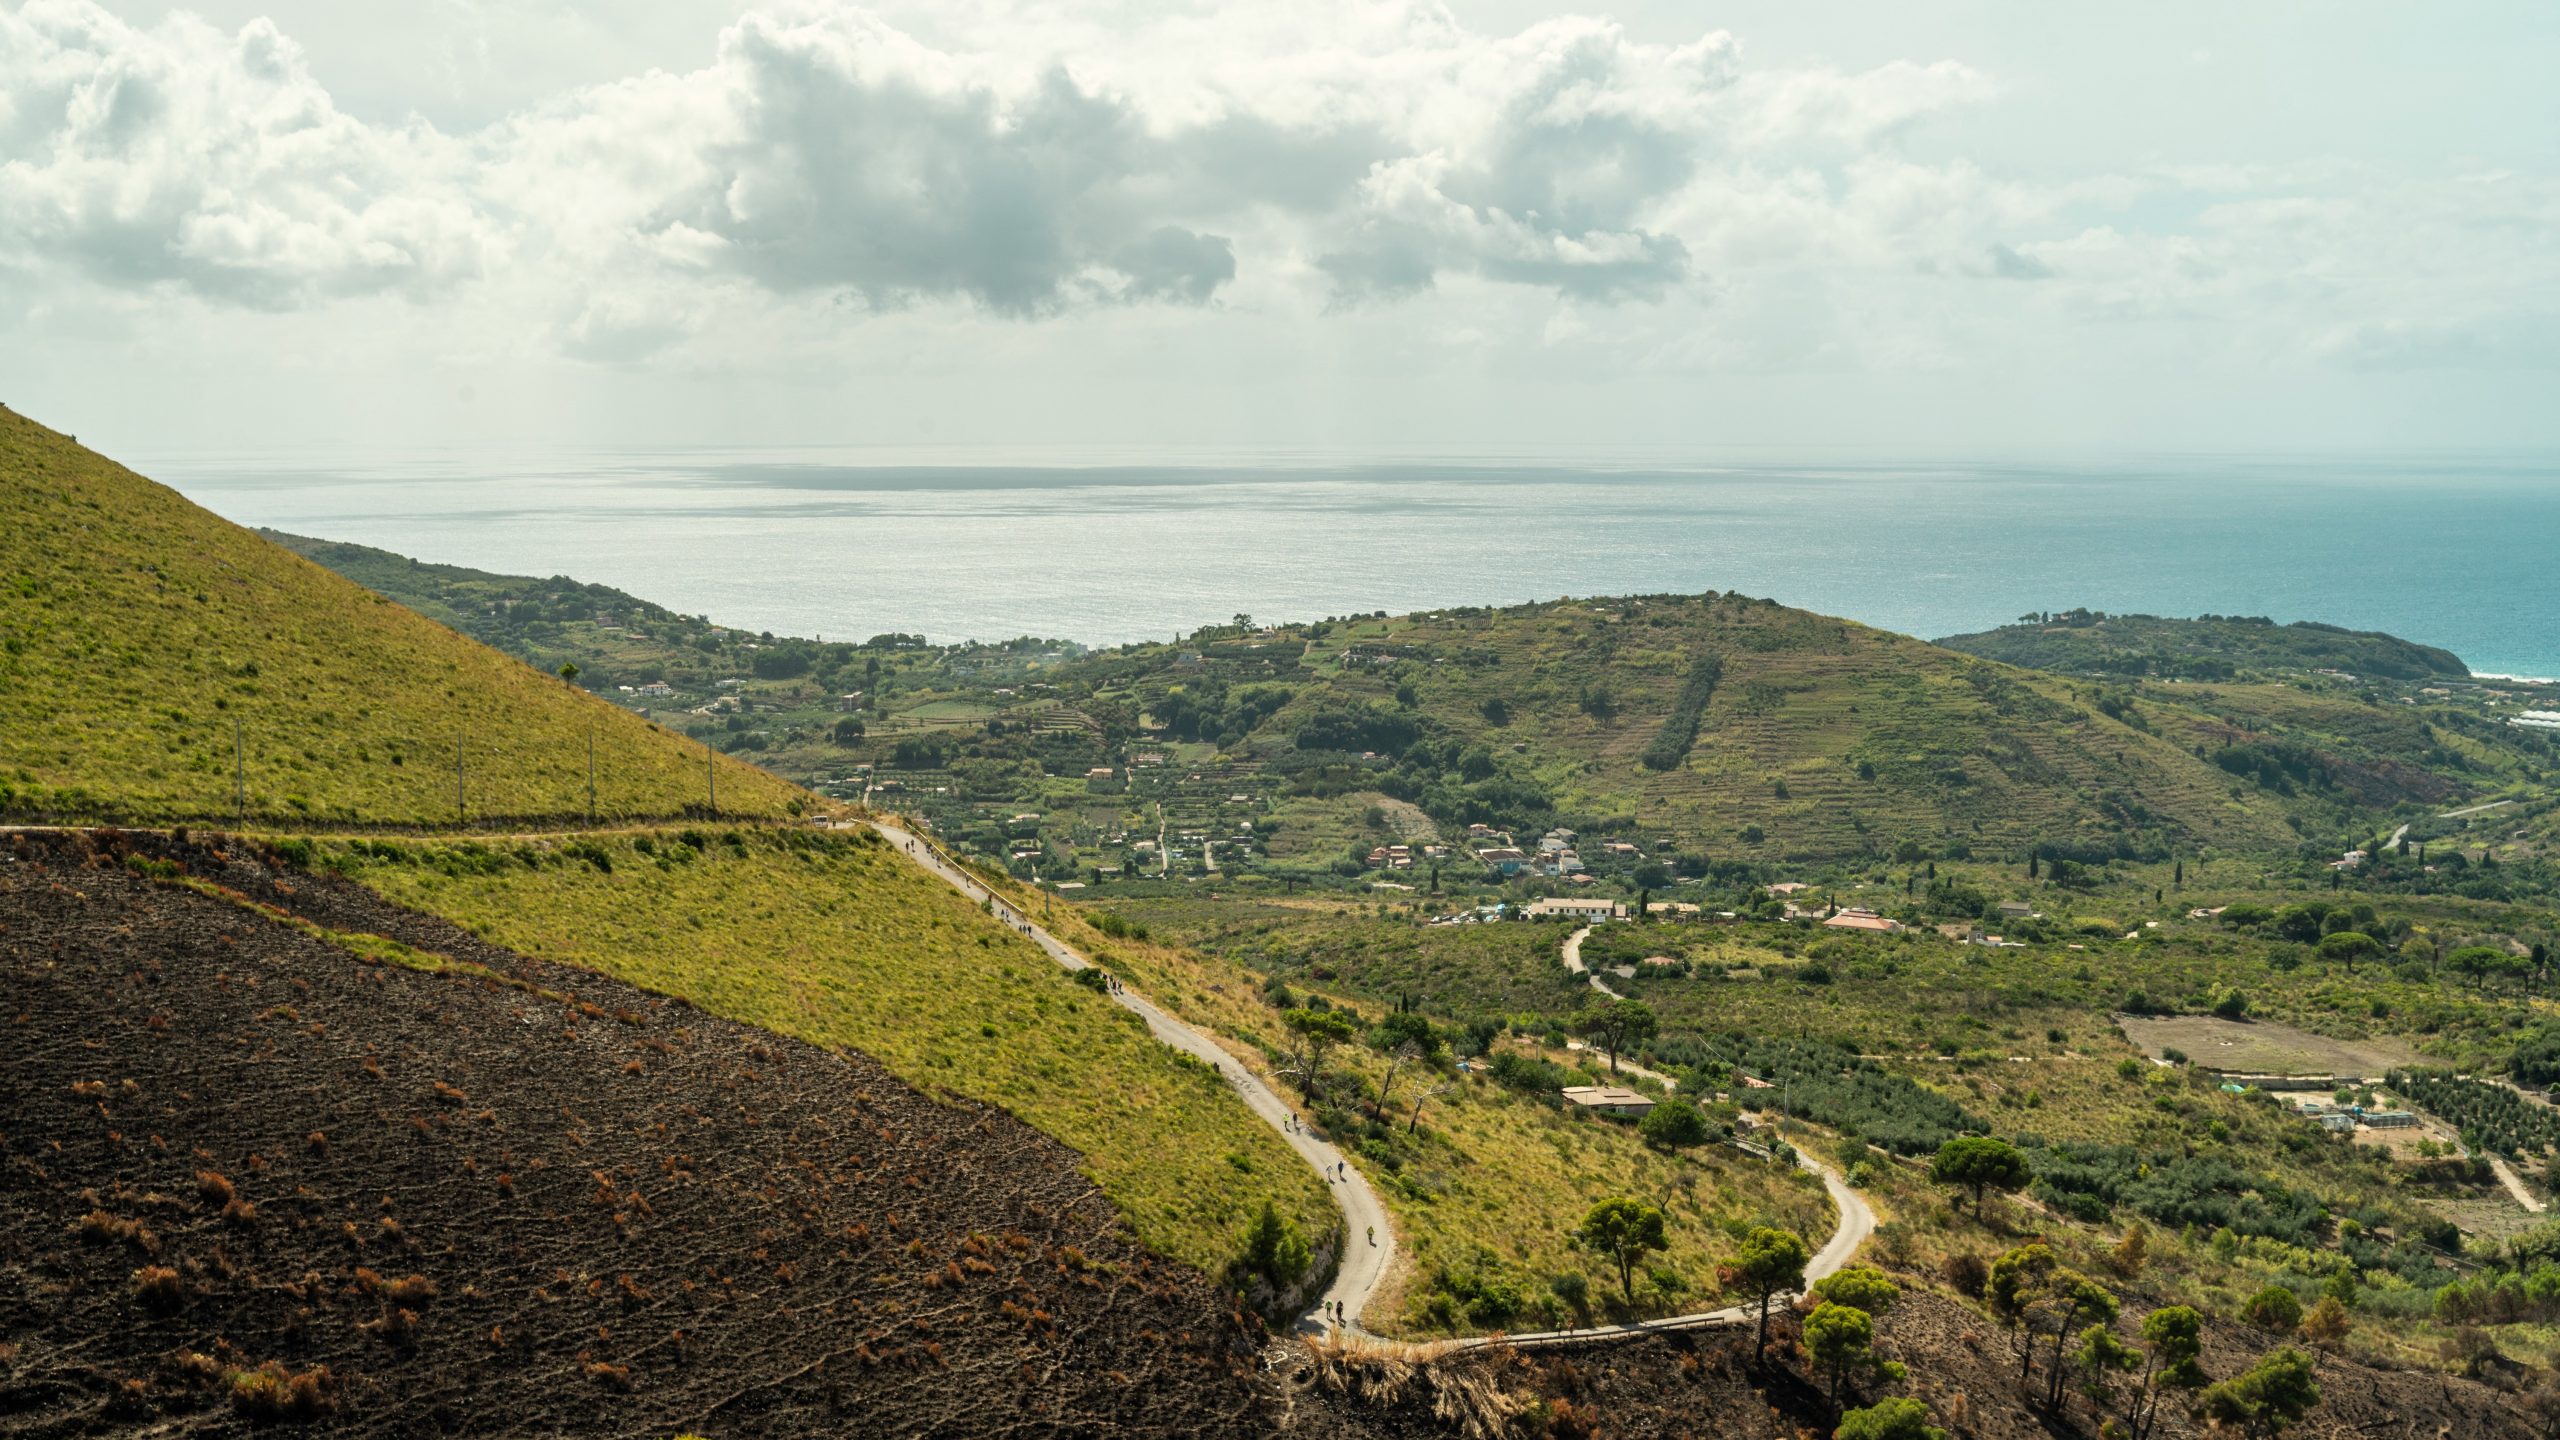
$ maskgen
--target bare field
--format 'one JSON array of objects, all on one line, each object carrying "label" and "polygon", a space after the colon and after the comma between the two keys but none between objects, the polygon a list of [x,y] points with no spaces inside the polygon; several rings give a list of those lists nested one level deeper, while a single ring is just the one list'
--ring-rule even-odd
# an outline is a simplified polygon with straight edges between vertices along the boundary
[{"label": "bare field", "polygon": [[2234,1021],[2210,1016],[2116,1017],[2119,1027],[2129,1040],[2158,1060],[2170,1049],[2178,1050],[2199,1066],[2218,1071],[2248,1074],[2325,1075],[2378,1078],[2393,1067],[2417,1063],[2417,1051],[2396,1039],[2338,1040],[2267,1020]]}]

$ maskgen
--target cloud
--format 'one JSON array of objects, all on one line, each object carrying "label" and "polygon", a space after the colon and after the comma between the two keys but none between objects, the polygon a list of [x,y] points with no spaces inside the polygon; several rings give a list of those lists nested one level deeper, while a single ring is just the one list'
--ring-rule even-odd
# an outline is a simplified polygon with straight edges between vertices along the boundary
[{"label": "cloud", "polygon": [[466,190],[463,147],[425,130],[379,130],[347,118],[307,73],[299,50],[268,21],[255,21],[229,37],[185,15],[141,31],[80,0],[33,0],[0,23],[0,260],[21,266],[58,262],[103,285],[125,288],[176,287],[214,301],[273,310],[380,292],[436,294],[484,272],[507,248],[504,232],[474,206]]},{"label": "cloud", "polygon": [[560,91],[467,134],[339,103],[290,39],[264,20],[227,33],[183,14],[136,27],[87,0],[28,0],[0,12],[0,313],[173,318],[235,311],[362,313],[441,365],[529,355],[611,367],[843,374],[836,362],[964,367],[993,350],[1195,371],[1198,356],[1240,354],[1277,369],[1344,346],[1426,373],[1454,354],[1529,370],[1569,354],[1574,374],[1953,369],[2026,352],[2140,363],[2126,335],[2152,329],[2175,362],[2389,368],[2537,365],[2560,294],[2560,188],[2537,176],[2379,174],[2346,161],[2210,154],[2128,171],[2003,170],[1978,143],[2010,118],[1942,125],[1935,118],[2028,95],[1959,60],[1918,57],[1855,70],[1761,60],[1726,33],[1660,44],[1593,16],[1561,15],[1510,33],[1470,30],[1434,0],[1310,0],[1286,7],[947,1],[900,25],[851,0],[756,0],[682,65]]},{"label": "cloud", "polygon": [[1988,249],[1986,259],[1989,274],[1996,278],[2016,280],[2046,280],[2054,277],[2055,272],[2050,265],[2003,243],[1994,243]]}]

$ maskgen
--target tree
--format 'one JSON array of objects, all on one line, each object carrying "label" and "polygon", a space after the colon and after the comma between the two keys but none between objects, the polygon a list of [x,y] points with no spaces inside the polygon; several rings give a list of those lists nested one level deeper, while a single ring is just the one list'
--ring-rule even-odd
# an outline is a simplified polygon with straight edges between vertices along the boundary
[{"label": "tree", "polygon": [[1657,1033],[1658,1019],[1651,1005],[1639,1001],[1614,999],[1586,1008],[1574,1016],[1571,1025],[1573,1033],[1600,1044],[1608,1055],[1612,1075],[1616,1073],[1620,1052],[1653,1037]]},{"label": "tree", "polygon": [[2503,972],[2509,967],[2510,957],[2502,949],[2485,945],[2459,947],[2446,957],[2446,963],[2459,975],[2470,981],[2475,988],[2481,988],[2489,978]]},{"label": "tree", "polygon": [[1310,1247],[1291,1222],[1281,1217],[1266,1199],[1256,1220],[1248,1227],[1237,1267],[1243,1276],[1261,1280],[1276,1292],[1286,1290],[1305,1274],[1311,1260]]},{"label": "tree", "polygon": [[1836,1406],[1850,1367],[1867,1359],[1872,1353],[1873,1319],[1864,1309],[1825,1301],[1808,1314],[1803,1324],[1803,1342],[1814,1363],[1831,1371],[1829,1396]]},{"label": "tree", "polygon": [[1624,1298],[1632,1304],[1632,1268],[1647,1252],[1667,1250],[1664,1214],[1658,1207],[1624,1196],[1601,1201],[1590,1210],[1575,1232],[1576,1241],[1609,1259],[1619,1270]]},{"label": "tree", "polygon": [[2110,1250],[2106,1263],[2109,1269],[2121,1279],[2130,1280],[2138,1276],[2147,1264],[2148,1238],[2147,1227],[2138,1219],[2131,1223],[2117,1245]]},{"label": "tree", "polygon": [[2303,1315],[2298,1332],[2307,1340],[2324,1348],[2333,1348],[2346,1338],[2352,1323],[2345,1305],[2336,1294],[2325,1294]]},{"label": "tree", "polygon": [[857,716],[846,716],[836,721],[832,730],[832,741],[840,747],[852,745],[864,736],[867,728],[865,722]]},{"label": "tree", "polygon": [[[2116,1297],[2102,1286],[2073,1270],[2057,1271],[2049,1292],[2055,1338],[2046,1399],[2047,1408],[2059,1408],[2074,1357],[2066,1353],[2065,1345],[2082,1318],[2093,1318],[2098,1329],[2109,1326],[2120,1311]],[[2109,1353],[2102,1345],[2091,1345],[2084,1334],[2082,1352],[2106,1358]]]},{"label": "tree", "polygon": [[2117,1339],[2110,1323],[2093,1323],[2082,1331],[2079,1344],[2072,1354],[2073,1363],[2093,1376],[2090,1389],[2104,1401],[2110,1375],[2139,1368],[2140,1354]]},{"label": "tree", "polygon": [[2021,1362],[2020,1382],[2023,1386],[2031,1369],[2034,1350],[2034,1333],[2029,1324],[2034,1311],[2059,1264],[2048,1247],[2040,1242],[2031,1242],[2000,1255],[1993,1264],[1983,1293],[1997,1323],[2018,1333]]},{"label": "tree", "polygon": [[1352,1042],[1357,1036],[1357,1026],[1341,1011],[1300,1008],[1284,1012],[1284,1024],[1301,1039],[1300,1081],[1304,1091],[1311,1099],[1316,1095],[1323,1059],[1334,1046]]},{"label": "tree", "polygon": [[1390,1063],[1381,1083],[1372,1114],[1373,1121],[1384,1123],[1387,1106],[1397,1071],[1405,1065],[1421,1059],[1424,1053],[1423,1047],[1410,1039],[1397,1044],[1390,1054]]},{"label": "tree", "polygon": [[2245,1373],[2205,1389],[2199,1406],[2205,1418],[2260,1440],[2276,1436],[2300,1421],[2319,1401],[2320,1393],[2313,1377],[2313,1360],[2308,1354],[2288,1346],[2262,1358]]},{"label": "tree", "polygon": [[573,662],[565,661],[557,668],[559,677],[568,682],[575,683],[581,672],[580,668]]},{"label": "tree", "polygon": [[2142,1440],[2156,1424],[2162,1386],[2193,1390],[2205,1384],[2205,1376],[2196,1361],[2200,1351],[2201,1315],[2188,1306],[2170,1306],[2154,1310],[2144,1318],[2141,1335],[2146,1356],[2132,1424],[2133,1440]]},{"label": "tree", "polygon": [[1702,1143],[1709,1137],[1709,1122],[1696,1106],[1677,1099],[1667,1099],[1650,1109],[1638,1126],[1639,1134],[1649,1144],[1662,1149],[1682,1149]]},{"label": "tree", "polygon": [[1892,1397],[1880,1401],[1874,1405],[1846,1412],[1834,1433],[1834,1440],[1947,1440],[1947,1431],[1928,1424],[1928,1409],[1922,1401],[1906,1397]]},{"label": "tree", "polygon": [[1762,1226],[1753,1228],[1743,1240],[1733,1261],[1720,1269],[1721,1284],[1757,1302],[1758,1310],[1755,1364],[1765,1355],[1766,1328],[1770,1305],[1776,1295],[1794,1292],[1804,1284],[1804,1271],[1811,1255],[1804,1238],[1780,1228]]},{"label": "tree", "polygon": [[1899,1288],[1880,1271],[1872,1267],[1860,1265],[1847,1267],[1814,1283],[1812,1293],[1825,1302],[1855,1307],[1872,1315],[1879,1315],[1889,1309],[1899,1295]]},{"label": "tree", "polygon": [[1970,1192],[1973,1212],[1978,1219],[1985,1191],[2013,1192],[2028,1184],[2032,1174],[2025,1153],[2006,1142],[1987,1136],[1959,1136],[1943,1143],[1930,1164],[1930,1178],[1934,1183]]},{"label": "tree", "polygon": [[2351,975],[2357,962],[2374,958],[2380,954],[2382,947],[2372,937],[2356,931],[2341,931],[2323,936],[2318,944],[2317,951],[2321,959],[2342,964]]},{"label": "tree", "polygon": [[2302,1321],[2303,1309],[2300,1300],[2293,1291],[2279,1285],[2269,1285],[2254,1294],[2243,1306],[2242,1317],[2259,1328],[2291,1331]]}]

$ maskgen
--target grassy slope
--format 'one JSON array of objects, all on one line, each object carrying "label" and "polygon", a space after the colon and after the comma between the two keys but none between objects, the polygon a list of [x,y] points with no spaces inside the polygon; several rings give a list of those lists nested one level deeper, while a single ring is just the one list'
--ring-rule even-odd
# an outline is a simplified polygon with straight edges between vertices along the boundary
[{"label": "grassy slope", "polygon": [[[0,808],[152,820],[233,816],[234,720],[246,747],[249,811],[267,819],[449,824],[455,817],[454,745],[463,743],[467,805],[473,821],[585,814],[588,735],[595,734],[599,808],[607,815],[676,815],[707,798],[703,751],[548,675],[491,651],[220,519],[164,488],[16,414],[0,410]],[[719,800],[724,814],[779,815],[799,792],[773,775],[722,759]]]},{"label": "grassy slope", "polygon": [[[2005,848],[2043,841],[2105,844],[2129,830],[2158,830],[2185,845],[2265,845],[2283,837],[2273,806],[2232,796],[2228,779],[2181,748],[2083,706],[2067,685],[1856,624],[1735,597],[1651,597],[1448,614],[1346,627],[1325,638],[1323,653],[1386,647],[1446,656],[1492,652],[1500,664],[1433,663],[1413,671],[1419,708],[1454,730],[1502,750],[1522,744],[1538,775],[1577,808],[1634,815],[1644,832],[1699,836],[1712,853],[1772,857],[1869,852],[1909,837]],[[1640,764],[1700,651],[1722,655],[1725,668],[1685,764],[1661,773]],[[1393,686],[1370,669],[1333,673],[1329,689],[1383,699]],[[1580,705],[1586,684],[1608,688],[1616,714],[1598,719]],[[1508,705],[1512,722],[1497,728],[1480,711],[1494,697]],[[1739,838],[1747,825],[1762,827],[1758,845]]]},{"label": "grassy slope", "polygon": [[2385,634],[2304,622],[2280,626],[2246,619],[2222,618],[2177,619],[2143,615],[2096,616],[2084,613],[2045,623],[2021,623],[1940,640],[1943,646],[2016,665],[2077,673],[2154,674],[2164,676],[2230,673],[2231,669],[2267,671],[2337,669],[2363,675],[2403,679],[2469,675],[2468,667],[2452,652]]},{"label": "grassy slope", "polygon": [[[1716,1147],[1669,1155],[1646,1146],[1629,1127],[1569,1121],[1553,1110],[1474,1075],[1400,1068],[1392,1107],[1400,1113],[1386,1142],[1362,1144],[1358,1124],[1385,1077],[1386,1058],[1371,1048],[1348,1046],[1327,1063],[1340,1097],[1361,1097],[1337,1137],[1365,1153],[1364,1167],[1393,1218],[1401,1247],[1398,1267],[1363,1323],[1396,1336],[1565,1324],[1577,1319],[1549,1287],[1561,1273],[1583,1274],[1606,1313],[1623,1315],[1598,1259],[1573,1244],[1569,1232],[1592,1205],[1610,1196],[1635,1195],[1662,1205],[1670,1222],[1671,1250],[1655,1259],[1678,1284],[1669,1291],[1639,1274],[1635,1313],[1658,1315],[1702,1308],[1715,1290],[1715,1266],[1732,1253],[1734,1225],[1775,1223],[1826,1236],[1835,1218],[1821,1187],[1809,1177]],[[1295,1086],[1270,1061],[1289,1041],[1257,973],[1224,956],[1099,931],[1078,906],[1044,904],[995,874],[986,879],[1035,915],[1046,909],[1051,930],[1190,1022],[1214,1030],[1275,1089],[1292,1094]],[[1509,1314],[1430,1314],[1439,1279],[1508,1288],[1522,1308]],[[1416,1086],[1426,1081],[1441,1090],[1426,1099],[1418,1132],[1405,1134]],[[1358,1004],[1336,989],[1332,999],[1374,1021],[1383,1012],[1372,990]],[[1537,926],[1551,951],[1563,931]],[[1152,923],[1161,909],[1139,906]]]},{"label": "grassy slope", "polygon": [[[2405,706],[2302,671],[2331,663],[2369,674],[2459,672],[2460,661],[2428,646],[2321,626],[2111,617],[2097,624],[2015,627],[1954,640],[1960,648],[2053,669],[2086,670],[2103,655],[2197,656],[2247,675],[2295,671],[2283,684],[2243,678],[2202,685],[2110,678],[2102,687],[1960,658],[1947,649],[1762,602],[1713,596],[1598,600],[1347,622],[1306,647],[1298,637],[1202,646],[1206,666],[1175,664],[1190,647],[1139,646],[1050,667],[1045,677],[1146,705],[1174,685],[1283,683],[1300,695],[1239,748],[1258,758],[1284,757],[1304,716],[1342,699],[1384,704],[1410,684],[1421,716],[1491,750],[1579,815],[1630,818],[1655,835],[1766,860],[1875,854],[1906,838],[2007,850],[2038,842],[2102,846],[2132,830],[2184,852],[2287,845],[2281,820],[2334,828],[2352,807],[2381,808],[2475,796],[2518,779],[2531,742],[2446,702]],[[364,547],[279,535],[302,554],[544,668],[574,658],[594,685],[668,676],[691,694],[749,667],[710,626],[603,587],[429,565]],[[986,693],[1023,676],[939,651],[878,652],[806,645],[815,669],[795,680],[750,682],[759,718],[729,723],[771,733],[765,763],[801,777],[832,775],[921,726],[969,729],[1005,702]],[[1325,863],[1371,833],[1358,819],[1375,795],[1283,798],[1273,860]],[[2232,781],[2198,756],[2267,737],[2309,746],[2338,779],[2321,794],[2278,795]],[[1664,774],[1640,763],[1697,652],[1722,656],[1726,670],[1686,764]],[[902,696],[855,751],[824,743],[836,689],[869,687],[880,665]],[[1596,718],[1579,703],[1590,686],[1610,692],[1618,713]],[[1487,724],[1480,707],[1494,697],[1513,707],[1510,726]],[[988,804],[1054,808],[1026,791]]]},{"label": "grassy slope", "polygon": [[610,872],[586,863],[400,863],[341,848],[357,877],[397,901],[455,919],[511,949],[590,968],[819,1045],[859,1049],[926,1090],[941,1088],[998,1105],[1085,1154],[1087,1169],[1150,1246],[1213,1271],[1232,1255],[1243,1224],[1267,1197],[1316,1235],[1335,1223],[1320,1181],[1207,1070],[1149,1039],[1135,1018],[1077,985],[1026,941],[991,923],[934,879],[878,845],[798,834],[744,834],[742,846],[715,842],[700,856],[670,837],[607,840]]}]

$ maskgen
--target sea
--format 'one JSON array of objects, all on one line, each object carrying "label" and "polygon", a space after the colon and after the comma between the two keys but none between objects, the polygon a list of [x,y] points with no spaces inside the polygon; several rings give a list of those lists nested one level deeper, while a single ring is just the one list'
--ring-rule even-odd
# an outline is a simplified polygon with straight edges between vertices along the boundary
[{"label": "sea", "polygon": [[2170,615],[2239,614],[2376,629],[2451,649],[2484,674],[2560,677],[2560,459],[2203,457],[2076,463],[1711,462],[1648,454],[1561,458],[1437,453],[1357,457],[1262,453],[1159,460],[1120,454],[770,449],[547,453],[406,452],[355,457],[192,453],[141,457],[140,468],[232,521],[386,548],[431,561],[604,583],[733,627],[843,640],[901,631],[940,641],[1038,636],[1097,645],[1171,637],[1242,614],[1268,621],[1628,593],[1735,591],[1932,639],[2070,607]]}]

